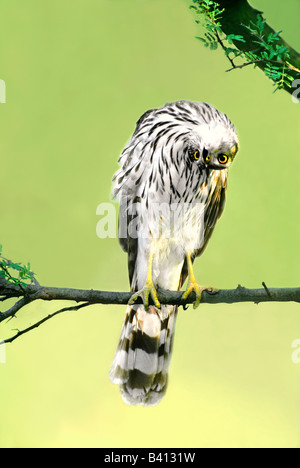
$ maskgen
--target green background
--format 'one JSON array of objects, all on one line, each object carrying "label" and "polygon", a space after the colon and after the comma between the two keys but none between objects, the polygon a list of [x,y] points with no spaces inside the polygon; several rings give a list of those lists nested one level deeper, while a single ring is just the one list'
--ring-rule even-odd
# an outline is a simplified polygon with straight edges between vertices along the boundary
[{"label": "green background", "polygon": [[[7,102],[0,105],[1,196],[0,201],[0,237],[5,256],[21,262],[30,262],[42,285],[128,291],[126,257],[115,239],[100,239],[96,237],[97,205],[110,200],[111,181],[120,152],[134,130],[136,120],[145,110],[179,99],[207,101],[229,115],[238,130],[241,149],[230,172],[228,196],[225,212],[204,255],[197,261],[195,269],[199,283],[225,288],[238,286],[260,287],[263,280],[270,287],[299,286],[299,179],[300,163],[299,108],[284,91],[272,95],[273,87],[261,71],[248,68],[225,73],[229,65],[221,51],[209,52],[193,37],[200,32],[186,0],[0,0],[0,78],[6,82]],[[203,305],[197,310],[179,311],[168,393],[155,408],[127,407],[121,400],[118,389],[109,382],[108,372],[117,344],[124,315],[124,306],[96,306],[61,315],[6,347],[7,364],[0,364],[0,447],[300,447],[300,365],[292,362],[292,342],[300,337],[300,312],[297,304],[265,304]],[[277,30],[282,29],[285,39],[300,50],[299,20],[300,8],[298,0],[253,0],[252,4],[264,12],[270,24]],[[38,302],[28,307],[0,329],[2,339],[38,320],[43,316],[67,304]]]}]

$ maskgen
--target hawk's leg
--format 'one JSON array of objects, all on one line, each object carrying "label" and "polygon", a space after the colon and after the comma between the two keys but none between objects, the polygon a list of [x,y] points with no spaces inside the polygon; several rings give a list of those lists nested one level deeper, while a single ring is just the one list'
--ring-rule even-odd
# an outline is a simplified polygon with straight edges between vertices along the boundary
[{"label": "hawk's leg", "polygon": [[190,252],[187,252],[186,257],[187,255],[188,275],[189,279],[187,288],[182,297],[184,301],[185,300],[186,300],[190,294],[194,291],[196,295],[196,300],[193,305],[194,309],[198,307],[201,301],[202,293],[202,292],[206,290],[210,292],[217,292],[217,290],[213,288],[209,287],[200,287],[195,278],[193,270],[193,266]]},{"label": "hawk's leg", "polygon": [[146,311],[149,309],[149,297],[150,295],[156,307],[160,308],[160,303],[158,299],[157,294],[152,278],[153,252],[150,252],[149,259],[148,268],[148,272],[146,282],[144,288],[134,293],[131,297],[128,303],[130,305],[134,304],[135,301],[140,297],[142,298],[144,306]]}]

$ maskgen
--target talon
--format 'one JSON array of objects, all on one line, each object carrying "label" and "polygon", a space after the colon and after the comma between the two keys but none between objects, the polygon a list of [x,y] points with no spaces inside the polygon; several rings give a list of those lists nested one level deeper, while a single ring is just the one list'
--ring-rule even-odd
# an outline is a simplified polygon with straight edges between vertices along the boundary
[{"label": "talon", "polygon": [[213,295],[217,294],[220,290],[216,288],[212,287],[208,287],[210,288],[205,288],[205,290],[208,294]]},{"label": "talon", "polygon": [[200,286],[195,282],[189,282],[188,286],[182,297],[184,301],[185,300],[187,299],[189,295],[193,292],[195,292],[196,296],[196,300],[193,304],[193,308],[196,309],[200,304],[202,296],[203,291],[205,291],[209,293],[210,294],[216,294],[219,290],[215,288],[211,287],[204,287]]},{"label": "talon", "polygon": [[161,307],[160,303],[158,299],[156,290],[152,282],[146,282],[144,288],[138,291],[132,295],[128,303],[129,305],[133,305],[139,297],[141,297],[146,311],[149,309],[149,297],[150,295],[156,307],[159,308]]},{"label": "talon", "polygon": [[187,288],[182,297],[184,301],[185,300],[187,299],[189,295],[193,292],[195,292],[196,296],[196,300],[193,304],[194,309],[196,309],[199,305],[201,301],[203,291],[207,291],[210,294],[216,294],[219,290],[216,289],[212,287],[203,287],[199,286],[195,279],[194,273],[193,271],[192,260],[190,252],[187,252],[187,261],[189,276],[189,280]]},{"label": "talon", "polygon": [[192,292],[195,292],[196,296],[196,300],[193,304],[194,309],[196,309],[199,305],[201,301],[202,293],[202,291],[206,288],[202,288],[195,282],[190,282],[188,285],[188,286],[182,297],[184,301],[185,300],[186,300]]},{"label": "talon", "polygon": [[157,295],[157,293],[152,280],[152,268],[153,256],[153,252],[151,252],[149,256],[148,273],[145,285],[142,289],[134,293],[131,297],[128,303],[130,305],[134,304],[135,301],[140,297],[142,298],[144,306],[146,311],[149,309],[149,295],[150,295],[156,307],[159,308],[161,307]]}]

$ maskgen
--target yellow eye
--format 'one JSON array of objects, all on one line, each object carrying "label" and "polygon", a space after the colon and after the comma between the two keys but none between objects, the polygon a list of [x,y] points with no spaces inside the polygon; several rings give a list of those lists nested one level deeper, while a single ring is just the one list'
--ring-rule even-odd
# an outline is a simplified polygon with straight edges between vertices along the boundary
[{"label": "yellow eye", "polygon": [[199,159],[199,152],[197,149],[194,153],[194,159],[197,160]]},{"label": "yellow eye", "polygon": [[208,163],[210,162],[212,158],[211,155],[209,155],[205,157],[205,162]]},{"label": "yellow eye", "polygon": [[228,160],[228,156],[224,154],[222,154],[218,156],[218,160],[220,164],[226,164]]}]

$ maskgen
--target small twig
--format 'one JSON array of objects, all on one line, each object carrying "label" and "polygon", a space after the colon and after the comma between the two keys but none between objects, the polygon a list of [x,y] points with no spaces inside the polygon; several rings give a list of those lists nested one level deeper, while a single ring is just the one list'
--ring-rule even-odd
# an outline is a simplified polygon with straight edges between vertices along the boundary
[{"label": "small twig", "polygon": [[25,296],[18,301],[9,309],[4,312],[0,312],[0,322],[8,318],[10,319],[14,317],[17,312],[18,311],[26,305],[32,301],[31,299]]},{"label": "small twig", "polygon": [[265,283],[266,282],[262,282],[262,284],[265,290],[269,297],[271,297],[271,294],[268,288]]},{"label": "small twig", "polygon": [[287,66],[289,69],[297,72],[300,73],[300,70],[288,62],[286,62]]},{"label": "small twig", "polygon": [[59,314],[68,311],[76,311],[84,307],[91,305],[90,303],[85,303],[76,306],[63,308],[45,317],[31,326],[27,328],[22,330],[18,330],[16,334],[11,337],[6,339],[1,342],[3,343],[10,343],[12,342],[21,336],[38,327],[50,319]]},{"label": "small twig", "polygon": [[[222,49],[226,52],[226,48],[223,43],[223,42],[220,37],[217,30],[216,32],[215,30],[215,35],[218,43],[221,45]],[[236,68],[235,64],[233,60],[233,59],[230,58],[229,55],[225,54],[227,58],[231,64],[232,65],[232,69]]]},{"label": "small twig", "polygon": [[[248,62],[242,63],[244,64],[237,65],[233,63],[233,67],[229,69],[226,70],[226,72],[229,72],[235,69],[241,69],[249,65],[254,65],[252,64],[260,63],[264,61],[264,62],[266,61],[261,59],[259,60],[255,60]],[[232,60],[231,62],[233,62]]]},{"label": "small twig", "polygon": [[231,71],[235,69],[241,69],[249,65],[251,65],[265,62],[266,63],[273,63],[278,65],[285,66],[286,64],[286,63],[282,61],[275,60],[257,59],[259,60],[255,60],[247,62],[246,62],[240,65],[235,65],[231,68],[225,71],[227,72]]},{"label": "small twig", "polygon": [[[233,59],[227,54],[225,54],[227,58],[231,64],[231,68],[226,70],[226,72],[229,72],[235,69],[241,69],[245,67],[250,65],[254,65],[258,63],[266,62],[266,59],[260,59],[254,60],[238,65],[235,64],[234,59]],[[224,44],[217,31],[215,31],[215,34],[217,41],[221,46],[226,53],[227,49]],[[279,63],[283,65],[284,63],[279,62],[274,60],[268,60],[268,62]],[[241,50],[240,53],[234,58],[237,58],[244,53]]]}]

